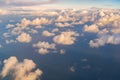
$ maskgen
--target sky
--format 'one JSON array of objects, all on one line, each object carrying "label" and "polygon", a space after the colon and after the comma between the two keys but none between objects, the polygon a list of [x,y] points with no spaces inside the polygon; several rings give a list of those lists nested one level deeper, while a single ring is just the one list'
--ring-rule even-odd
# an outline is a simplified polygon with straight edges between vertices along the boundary
[{"label": "sky", "polygon": [[[120,5],[119,7],[120,0],[0,0],[0,80],[120,80],[120,40]],[[42,9],[44,8],[55,8],[53,9]],[[73,9],[75,8],[86,8],[84,9]],[[116,9],[108,9],[110,8],[118,8]],[[57,9],[59,8],[66,8],[64,9]],[[65,9],[69,7],[71,9]],[[90,8],[95,7],[97,8]]]},{"label": "sky", "polygon": [[94,7],[98,7],[102,8],[100,7],[104,8],[102,7],[107,8],[118,8],[120,7],[119,2],[120,4],[120,0],[24,0],[26,1],[22,0],[0,0],[0,7],[5,7],[7,8],[12,6],[13,7],[26,7],[30,6],[28,7],[38,6],[47,7],[62,8],[77,8],[75,7],[79,8],[83,8]]}]

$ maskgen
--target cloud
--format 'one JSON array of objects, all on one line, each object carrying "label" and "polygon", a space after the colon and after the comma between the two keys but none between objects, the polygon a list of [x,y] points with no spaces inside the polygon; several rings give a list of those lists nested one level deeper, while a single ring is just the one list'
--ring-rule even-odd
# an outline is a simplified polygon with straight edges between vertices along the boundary
[{"label": "cloud", "polygon": [[76,40],[75,36],[79,36],[79,34],[75,32],[71,31],[67,31],[65,32],[60,32],[62,33],[58,35],[53,38],[53,40],[55,43],[65,45],[69,45],[74,44],[74,43]]},{"label": "cloud", "polygon": [[3,9],[0,9],[0,15],[4,15],[8,14],[8,11]]},{"label": "cloud", "polygon": [[[46,38],[50,36],[54,36],[52,40],[57,44],[67,45],[71,45],[75,43],[76,39],[76,34],[79,34],[74,31],[65,31],[71,29],[78,31],[77,29],[79,29],[81,34],[81,30],[83,30],[82,32],[94,33],[96,35],[93,37],[98,37],[90,40],[89,41],[90,46],[92,47],[97,46],[95,47],[103,46],[106,44],[119,44],[118,42],[116,43],[114,42],[118,41],[113,39],[111,42],[107,42],[106,38],[102,38],[107,35],[112,36],[114,37],[112,38],[117,38],[117,39],[119,38],[114,36],[120,34],[120,14],[118,9],[109,9],[91,8],[89,9],[46,9],[38,10],[38,13],[37,12],[37,11],[31,9],[30,12],[28,11],[25,12],[28,12],[27,16],[30,14],[29,16],[33,16],[32,13],[31,12],[33,12],[39,14],[37,15],[33,15],[36,16],[36,17],[34,18],[28,18],[30,17],[24,18],[22,18],[19,22],[14,25],[11,22],[7,25],[6,26],[8,32],[3,33],[3,36],[6,38],[12,38],[13,36],[20,36],[20,35],[25,32],[30,37],[32,36],[29,34],[40,35],[41,35]],[[47,53],[51,52],[51,50],[45,48],[41,48],[37,51],[40,53],[40,52]],[[6,42],[7,43],[12,43],[12,41],[11,39],[7,39]],[[53,16],[49,15],[49,13],[51,13],[56,14]],[[24,8],[23,10],[21,8],[20,13],[21,11],[21,9],[24,13]],[[63,29],[59,27],[61,27],[66,27]],[[73,26],[75,28],[70,28]],[[22,41],[25,43],[26,43],[26,41]],[[41,32],[39,33],[39,29]],[[21,36],[21,40],[23,39]],[[110,38],[108,36],[106,37]],[[17,39],[19,37],[15,38]],[[27,44],[29,42],[28,40]],[[60,32],[63,31],[65,32]],[[40,34],[41,33],[42,31],[42,34]],[[53,27],[50,27],[51,26]],[[51,31],[48,31],[49,30]],[[26,17],[26,15],[25,16]]]},{"label": "cloud", "polygon": [[21,22],[16,24],[18,28],[22,29],[21,30],[26,28],[27,27],[31,26],[30,25],[34,26],[38,26],[36,27],[43,25],[43,24],[46,25],[51,23],[51,20],[49,20],[45,18],[41,17],[43,18],[36,18],[32,20],[31,20],[24,18],[20,21]]},{"label": "cloud", "polygon": [[70,69],[71,72],[75,72],[76,71],[74,66],[71,66]]},{"label": "cloud", "polygon": [[56,0],[48,0],[36,1],[28,0],[24,1],[18,0],[0,0],[1,6],[33,6],[46,4],[50,4],[56,2]]},{"label": "cloud", "polygon": [[58,32],[60,30],[57,28],[55,28],[51,31],[54,33],[54,32]]},{"label": "cloud", "polygon": [[16,25],[11,24],[7,24],[6,27],[7,28],[12,28]]},{"label": "cloud", "polygon": [[74,21],[74,17],[70,17],[69,15],[70,14],[65,12],[65,15],[59,15],[57,19],[56,18],[56,22],[63,22]]},{"label": "cloud", "polygon": [[47,19],[42,17],[42,18],[39,19],[39,18],[34,19],[31,23],[31,25],[37,25],[46,24],[50,24],[52,22]]},{"label": "cloud", "polygon": [[84,31],[87,32],[95,33],[99,32],[99,27],[96,25],[94,24],[89,26],[87,25],[84,26]]},{"label": "cloud", "polygon": [[115,45],[120,44],[120,36],[116,34],[111,34],[113,35],[107,34],[103,34],[105,35],[101,35],[99,38],[92,40],[91,39],[89,43],[92,48],[96,47],[97,48],[101,46],[104,46],[106,44],[111,44]]},{"label": "cloud", "polygon": [[22,33],[15,39],[22,43],[29,43],[32,39],[32,37],[28,34],[24,32]]},{"label": "cloud", "polygon": [[13,80],[36,80],[42,75],[42,71],[40,69],[36,69],[36,65],[33,61],[28,59],[24,59],[23,62],[19,62],[17,58],[13,56],[9,58],[4,60],[3,62],[4,64],[3,68],[0,74],[3,78],[9,76],[7,75],[11,75],[13,78]]},{"label": "cloud", "polygon": [[105,15],[104,11],[100,10],[99,14],[101,17],[105,16]]},{"label": "cloud", "polygon": [[55,34],[50,32],[46,30],[42,32],[42,35],[46,37],[54,36]]},{"label": "cloud", "polygon": [[47,42],[43,42],[39,41],[38,43],[34,44],[33,43],[33,47],[38,48],[38,53],[44,55],[52,51],[51,50],[53,50],[53,51],[56,50],[56,44],[52,43],[51,44]]},{"label": "cloud", "polygon": [[[104,12],[104,16],[103,16],[97,20],[97,25],[105,27],[105,26],[109,24],[113,25],[111,23],[115,24],[116,22],[120,20],[120,17],[117,12],[117,14],[112,13],[114,12],[114,10],[109,10],[109,9],[105,11]],[[116,12],[117,11],[115,11],[115,12]],[[114,24],[114,26],[115,26],[115,25]]]},{"label": "cloud", "polygon": [[0,48],[2,48],[3,47],[0,43]]},{"label": "cloud", "polygon": [[10,39],[12,40],[5,40],[6,44],[15,43],[17,41]]},{"label": "cloud", "polygon": [[65,22],[67,23],[56,23],[54,24],[58,27],[72,27],[72,24]]},{"label": "cloud", "polygon": [[63,49],[61,49],[60,52],[60,54],[65,54],[66,51]]},{"label": "cloud", "polygon": [[[11,33],[12,35],[16,35],[20,34],[24,31],[25,31],[35,34],[33,33],[37,33],[37,31],[35,29],[37,28],[38,29],[42,28],[42,25],[47,25],[51,23],[51,20],[49,20],[45,18],[36,18],[32,20],[31,20],[24,18],[22,19],[21,19],[20,23],[16,23],[15,26],[14,28],[13,26]],[[7,26],[11,26],[13,25],[9,25]]]}]

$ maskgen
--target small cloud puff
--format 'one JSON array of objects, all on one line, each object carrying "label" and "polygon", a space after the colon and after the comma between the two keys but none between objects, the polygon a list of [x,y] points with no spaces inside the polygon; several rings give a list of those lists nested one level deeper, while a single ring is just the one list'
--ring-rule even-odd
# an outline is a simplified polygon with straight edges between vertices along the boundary
[{"label": "small cloud puff", "polygon": [[20,34],[16,39],[18,41],[22,43],[27,43],[31,42],[32,38],[30,35],[24,32]]},{"label": "small cloud puff", "polygon": [[51,44],[47,42],[43,42],[39,41],[38,43],[34,44],[33,43],[33,47],[39,48],[38,49],[38,53],[43,55],[48,53],[52,50],[56,50],[56,44],[52,43]]},{"label": "small cloud puff", "polygon": [[42,32],[42,35],[46,37],[54,36],[55,34],[50,32],[46,30]]},{"label": "small cloud puff", "polygon": [[72,24],[65,22],[67,23],[56,23],[54,24],[58,27],[72,27]]}]

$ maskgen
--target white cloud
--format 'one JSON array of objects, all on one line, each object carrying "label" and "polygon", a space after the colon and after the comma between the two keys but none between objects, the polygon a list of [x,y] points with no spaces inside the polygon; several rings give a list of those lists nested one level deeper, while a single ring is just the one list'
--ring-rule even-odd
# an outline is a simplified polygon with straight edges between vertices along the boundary
[{"label": "white cloud", "polygon": [[105,16],[105,14],[103,10],[101,10],[100,9],[99,14],[101,17]]},{"label": "white cloud", "polygon": [[45,18],[41,17],[43,18],[38,18],[31,20],[24,18],[20,21],[22,22],[16,24],[18,28],[19,27],[21,30],[26,28],[30,26],[30,25],[35,26],[37,27],[35,28],[41,28],[41,25],[44,24],[46,25],[51,23],[51,20],[49,20]]},{"label": "white cloud", "polygon": [[[111,23],[113,23],[120,20],[120,15],[116,14],[113,13],[113,12],[110,12],[108,11],[107,13],[109,13],[98,19],[96,23],[97,23],[97,25],[105,27],[107,25],[111,24],[112,25]],[[119,26],[117,25],[117,26]],[[114,25],[114,24],[113,25]]]},{"label": "white cloud", "polygon": [[74,44],[74,43],[76,40],[75,36],[79,36],[79,34],[75,32],[71,31],[65,31],[67,32],[62,32],[61,34],[54,37],[53,40],[55,43],[65,45],[69,45]]},{"label": "white cloud", "polygon": [[120,36],[116,34],[108,35],[110,34],[105,34],[100,36],[96,39],[92,40],[89,42],[90,46],[94,48],[94,47],[98,47],[97,48],[101,46],[104,46],[106,44],[111,44],[115,45],[120,44]]},{"label": "white cloud", "polygon": [[58,19],[57,17],[56,22],[63,22],[74,21],[74,18],[72,18],[69,16],[69,12],[68,14],[58,16]]},{"label": "white cloud", "polygon": [[6,44],[15,43],[17,41],[10,39],[12,40],[5,40]]},{"label": "white cloud", "polygon": [[35,34],[39,33],[38,32],[38,31],[34,29],[31,29],[27,31],[30,33]]},{"label": "white cloud", "polygon": [[36,69],[36,65],[33,61],[28,59],[24,59],[24,61],[23,62],[19,62],[17,58],[13,56],[9,58],[5,60],[4,59],[4,63],[3,61],[4,65],[3,68],[0,74],[3,78],[9,75],[11,75],[13,78],[13,80],[36,80],[42,75],[42,71],[40,69]]},{"label": "white cloud", "polygon": [[17,24],[17,26],[23,28],[23,29],[30,25],[31,23],[31,21],[25,18],[23,18],[20,23]]},{"label": "white cloud", "polygon": [[94,24],[89,26],[87,25],[84,26],[84,31],[87,32],[95,33],[99,32],[99,27],[96,25]]},{"label": "white cloud", "polygon": [[54,33],[54,32],[58,32],[60,30],[57,28],[55,28],[51,31]]},{"label": "white cloud", "polygon": [[22,43],[27,43],[31,42],[32,38],[30,35],[24,32],[22,33],[15,39]]},{"label": "white cloud", "polygon": [[71,66],[70,69],[71,72],[75,72],[75,70],[74,66]]},{"label": "white cloud", "polygon": [[60,54],[65,54],[66,51],[63,49],[61,49],[60,52]]},{"label": "white cloud", "polygon": [[109,33],[109,30],[105,28],[101,30],[99,30],[98,34],[101,35],[103,35]]},{"label": "white cloud", "polygon": [[42,35],[46,37],[54,36],[55,34],[50,32],[46,30],[42,32]]},{"label": "white cloud", "polygon": [[39,41],[38,43],[34,44],[33,43],[33,47],[38,48],[38,53],[43,55],[48,53],[52,51],[50,50],[55,51],[56,49],[56,44],[52,43],[51,44],[47,42],[43,42]]},{"label": "white cloud", "polygon": [[3,37],[8,38],[6,37],[10,37],[10,34],[8,33],[3,33]]},{"label": "white cloud", "polygon": [[39,18],[41,19],[37,18],[35,19],[31,22],[31,25],[37,25],[46,24],[50,24],[51,22],[52,21],[45,18]]},{"label": "white cloud", "polygon": [[0,43],[0,48],[2,48],[3,47]]},{"label": "white cloud", "polygon": [[7,27],[5,28],[12,28],[16,25],[11,24],[9,24],[5,26]]},{"label": "white cloud", "polygon": [[67,23],[56,23],[54,24],[58,27],[72,27],[72,24],[65,22]]},{"label": "white cloud", "polygon": [[45,48],[40,48],[38,51],[38,53],[44,55],[50,52],[49,51],[49,50]]}]

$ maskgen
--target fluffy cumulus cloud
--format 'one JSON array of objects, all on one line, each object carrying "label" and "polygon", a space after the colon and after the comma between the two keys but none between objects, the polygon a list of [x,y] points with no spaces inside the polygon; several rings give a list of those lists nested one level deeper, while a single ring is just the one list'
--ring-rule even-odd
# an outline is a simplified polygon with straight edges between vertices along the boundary
[{"label": "fluffy cumulus cloud", "polygon": [[56,50],[56,44],[52,43],[51,44],[47,42],[43,42],[39,41],[38,43],[34,44],[33,43],[33,47],[38,48],[38,53],[43,55],[48,53],[52,51],[51,50],[53,51]]},{"label": "fluffy cumulus cloud", "polygon": [[91,26],[85,25],[84,28],[85,33],[86,32],[97,33],[99,31],[99,27],[98,26],[94,24],[95,25],[89,25]]},{"label": "fluffy cumulus cloud", "polygon": [[111,35],[110,35],[104,34],[106,35],[102,35],[98,38],[90,41],[89,43],[91,47],[97,47],[97,48],[101,46],[104,46],[106,44],[111,44],[115,45],[120,44],[120,36],[115,34]]},{"label": "fluffy cumulus cloud", "polygon": [[74,44],[74,43],[76,40],[75,36],[79,36],[79,34],[73,31],[68,31],[64,32],[61,32],[61,34],[57,35],[53,38],[53,41],[58,44],[67,45],[69,45]]},{"label": "fluffy cumulus cloud", "polygon": [[10,77],[10,74],[13,78],[13,80],[38,80],[41,75],[42,75],[42,71],[40,69],[36,69],[36,65],[33,61],[28,59],[24,59],[23,62],[19,62],[17,58],[13,56],[9,58],[4,60],[3,62],[4,64],[3,68],[0,74],[3,78],[8,76],[9,75]]},{"label": "fluffy cumulus cloud", "polygon": [[55,34],[50,32],[46,30],[42,32],[42,35],[46,37],[54,36]]},{"label": "fluffy cumulus cloud", "polygon": [[20,21],[22,22],[17,24],[17,25],[23,27],[24,28],[25,27],[29,27],[27,26],[33,25],[34,27],[34,25],[38,26],[44,24],[50,24],[51,22],[52,21],[45,18],[38,18],[31,20],[24,18]]},{"label": "fluffy cumulus cloud", "polygon": [[[24,31],[26,31],[32,33],[37,33],[37,30],[34,29],[38,29],[42,28],[42,25],[47,25],[51,23],[53,21],[46,19],[48,18],[36,18],[32,20],[31,20],[24,18],[22,19],[21,19],[20,23],[16,23],[15,25],[9,25],[11,24],[7,25],[7,28],[9,28],[13,27],[11,31],[12,36],[13,35],[17,35],[20,34]],[[14,26],[15,26],[15,27],[14,28]]]},{"label": "fluffy cumulus cloud", "polygon": [[30,35],[24,32],[22,33],[15,39],[22,43],[27,43],[31,42],[32,38]]}]

